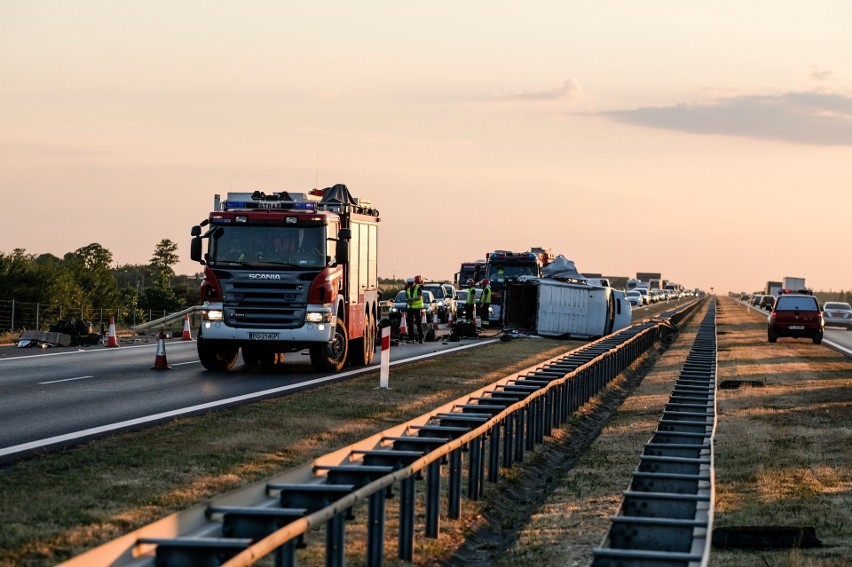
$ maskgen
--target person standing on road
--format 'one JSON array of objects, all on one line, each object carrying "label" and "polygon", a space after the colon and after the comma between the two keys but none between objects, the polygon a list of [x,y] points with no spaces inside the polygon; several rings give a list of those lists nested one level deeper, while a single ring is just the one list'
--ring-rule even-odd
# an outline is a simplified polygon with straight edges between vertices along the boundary
[{"label": "person standing on road", "polygon": [[416,327],[416,339],[418,343],[423,343],[423,330],[421,320],[421,312],[423,308],[422,289],[422,278],[418,274],[406,289],[406,318],[408,334],[410,338],[415,338],[414,331]]},{"label": "person standing on road", "polygon": [[489,327],[489,310],[491,302],[491,293],[490,280],[486,278],[481,281],[482,293],[479,309],[483,327]]},{"label": "person standing on road", "polygon": [[466,283],[468,290],[468,294],[465,301],[465,317],[467,321],[474,322],[474,310],[476,302],[475,294],[476,286],[473,279],[468,279]]}]

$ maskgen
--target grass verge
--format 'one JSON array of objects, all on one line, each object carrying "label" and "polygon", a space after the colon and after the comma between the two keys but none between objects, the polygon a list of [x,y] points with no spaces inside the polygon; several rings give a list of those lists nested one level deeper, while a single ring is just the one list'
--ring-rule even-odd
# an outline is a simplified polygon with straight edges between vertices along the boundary
[{"label": "grass verge", "polygon": [[[782,339],[774,345],[766,341],[765,319],[722,297],[717,310],[718,348],[718,383],[733,380],[757,382],[763,386],[717,390],[718,425],[715,440],[715,526],[813,526],[824,547],[787,550],[735,550],[712,548],[709,565],[729,567],[775,566],[792,567],[827,567],[852,566],[852,361],[828,349],[801,339]],[[652,435],[694,335],[687,327],[625,401],[589,449],[548,490],[548,497],[519,531],[516,542],[495,563],[499,565],[589,565],[592,547],[601,543],[639,459],[643,445]]]}]

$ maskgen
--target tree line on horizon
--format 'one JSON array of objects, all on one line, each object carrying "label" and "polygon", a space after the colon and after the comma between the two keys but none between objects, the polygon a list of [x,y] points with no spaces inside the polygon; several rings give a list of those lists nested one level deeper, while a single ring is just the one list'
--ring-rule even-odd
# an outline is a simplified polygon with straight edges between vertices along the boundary
[{"label": "tree line on horizon", "polygon": [[155,245],[149,264],[130,264],[113,266],[113,253],[96,242],[59,257],[49,253],[31,254],[21,247],[8,254],[0,251],[0,301],[39,305],[42,314],[39,326],[44,327],[57,322],[64,313],[88,313],[101,309],[111,310],[111,315],[142,322],[150,312],[173,312],[185,307],[200,304],[199,283],[195,276],[177,276],[173,268],[179,260],[176,243],[165,238]]}]

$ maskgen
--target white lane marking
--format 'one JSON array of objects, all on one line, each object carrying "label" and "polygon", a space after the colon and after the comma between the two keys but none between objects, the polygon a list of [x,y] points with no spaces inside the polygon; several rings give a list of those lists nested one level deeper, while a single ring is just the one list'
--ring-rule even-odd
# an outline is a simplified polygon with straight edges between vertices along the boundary
[{"label": "white lane marking", "polygon": [[75,351],[68,351],[53,353],[47,353],[32,355],[23,355],[4,358],[0,358],[0,363],[5,362],[32,358],[71,355],[83,353],[114,353],[122,350],[149,347],[156,347],[156,344],[146,344],[144,345],[133,345],[123,346],[117,349],[103,347],[93,350],[79,349]]},{"label": "white lane marking", "polygon": [[93,378],[95,377],[91,375],[89,376],[83,376],[70,378],[51,381],[41,382],[37,383],[40,385],[46,385],[65,382]]},{"label": "white lane marking", "polygon": [[849,349],[840,344],[834,342],[823,338],[822,343],[830,347],[831,348],[836,350],[848,357],[852,357],[852,350]]},{"label": "white lane marking", "polygon": [[184,362],[178,363],[171,363],[171,366],[177,366],[191,364],[196,364],[201,362],[197,360],[195,361]]},{"label": "white lane marking", "polygon": [[[315,379],[290,385],[183,408],[79,431],[9,447],[0,448],[0,458],[22,452],[46,447],[56,444],[76,440],[82,438],[181,416],[187,413],[194,413],[236,403],[249,401],[253,399],[302,388],[361,374],[378,371],[378,360],[368,367],[330,375]],[[392,362],[391,365],[429,358],[478,346],[499,342],[496,338],[467,345],[417,356]]]}]

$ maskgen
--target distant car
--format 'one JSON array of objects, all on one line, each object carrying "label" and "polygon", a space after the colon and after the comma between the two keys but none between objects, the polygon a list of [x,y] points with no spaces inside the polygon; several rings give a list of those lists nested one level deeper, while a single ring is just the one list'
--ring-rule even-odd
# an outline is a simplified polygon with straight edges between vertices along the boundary
[{"label": "distant car", "polygon": [[762,294],[754,294],[751,299],[750,302],[752,306],[759,306],[763,296]]},{"label": "distant car", "polygon": [[[466,307],[465,307],[467,298],[469,293],[468,290],[455,290],[456,304],[456,311],[458,318],[462,318],[464,316]],[[482,293],[482,289],[476,287],[475,292],[475,300],[479,301]]]},{"label": "distant car", "polygon": [[775,343],[779,337],[790,337],[797,338],[804,337],[811,338],[814,344],[821,344],[824,327],[824,319],[817,300],[811,292],[782,293],[776,299],[768,320],[768,339],[769,343]]},{"label": "distant car", "polygon": [[651,303],[651,298],[650,296],[647,288],[638,288],[638,287],[634,289],[641,294],[643,299],[643,304],[647,305]]},{"label": "distant car", "polygon": [[434,296],[438,304],[437,314],[439,322],[447,322],[449,314],[452,314],[454,319],[456,316],[455,290],[452,284],[446,283],[427,283],[423,285],[423,291],[430,291]]},{"label": "distant car", "polygon": [[[407,305],[405,290],[400,290],[393,300],[389,312],[388,318],[390,322],[392,335],[397,336],[399,332],[401,316]],[[423,308],[426,312],[426,317],[427,323],[431,323],[435,321],[437,316],[438,303],[430,291],[422,291],[423,304]]]},{"label": "distant car", "polygon": [[771,295],[763,295],[760,302],[759,307],[768,311],[771,311],[775,301],[775,297]]},{"label": "distant car", "polygon": [[468,295],[468,290],[456,290],[455,294],[456,312],[460,317],[464,312],[465,306]]},{"label": "distant car", "polygon": [[643,295],[638,291],[634,289],[630,290],[625,293],[628,302],[630,303],[631,307],[641,307],[644,303]]},{"label": "distant car", "polygon": [[844,328],[848,330],[852,330],[852,307],[849,303],[841,302],[826,302],[823,307],[823,317],[825,326],[836,326]]}]

